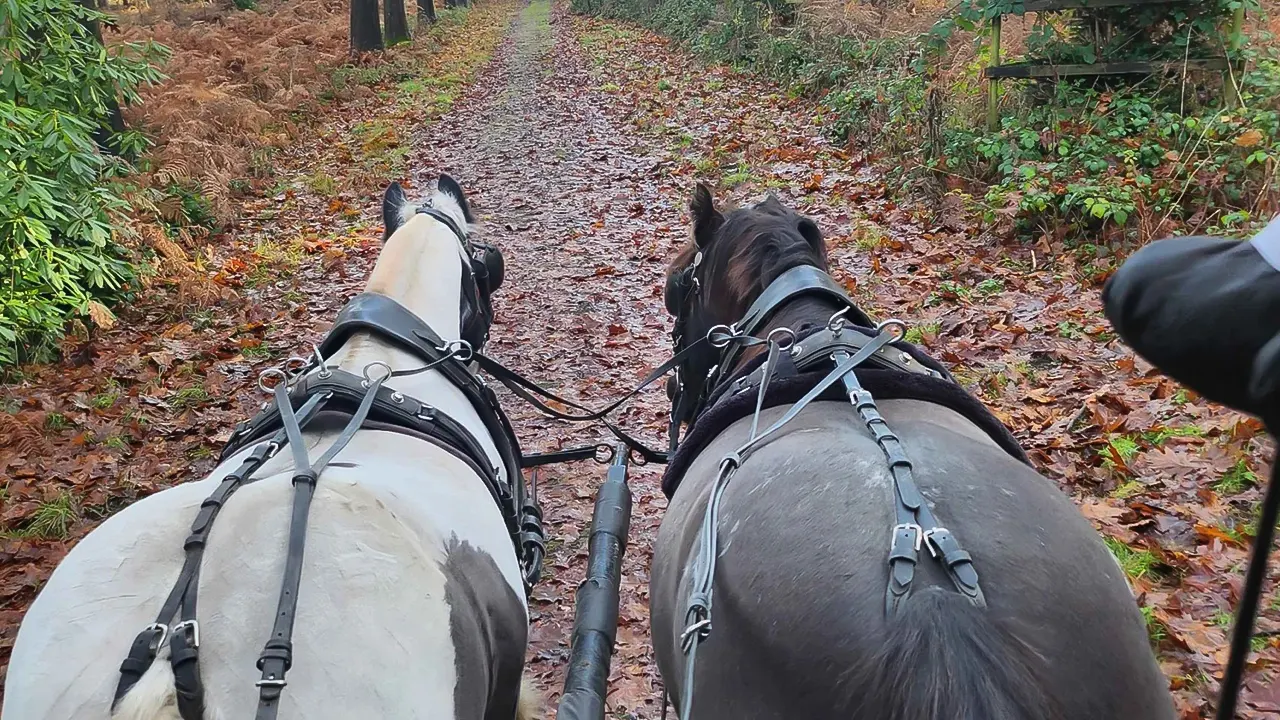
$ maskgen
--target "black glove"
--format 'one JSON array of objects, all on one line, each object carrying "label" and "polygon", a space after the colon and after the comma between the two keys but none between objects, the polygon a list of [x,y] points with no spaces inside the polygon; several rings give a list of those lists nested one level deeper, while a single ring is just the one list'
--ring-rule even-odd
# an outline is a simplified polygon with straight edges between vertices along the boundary
[{"label": "black glove", "polygon": [[[1154,242],[1132,255],[1108,281],[1103,291],[1104,311],[1120,336],[1139,354],[1172,378],[1210,399],[1247,413],[1266,417],[1274,412],[1280,397],[1280,272],[1252,242],[1200,237],[1184,237]],[[1267,240],[1266,254],[1274,259],[1280,253],[1272,252],[1273,240]],[[1280,231],[1278,223],[1263,232]]]}]

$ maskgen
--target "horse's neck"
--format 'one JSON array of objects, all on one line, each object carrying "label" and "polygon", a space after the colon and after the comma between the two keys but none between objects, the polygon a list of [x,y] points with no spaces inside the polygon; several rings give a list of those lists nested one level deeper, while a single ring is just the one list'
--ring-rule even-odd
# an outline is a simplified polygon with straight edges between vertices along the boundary
[{"label": "horse's neck", "polygon": [[[437,221],[422,214],[411,219],[388,240],[364,290],[389,296],[411,311],[447,343],[461,338],[461,261],[457,242],[450,231]],[[385,367],[369,368],[374,363],[385,363],[394,370],[410,370],[423,366],[426,361],[370,333],[357,331],[334,355],[330,363],[359,376],[367,370],[372,378],[385,374]],[[465,425],[478,438],[488,438],[483,425],[476,426],[467,398],[436,370],[390,378],[385,385],[441,410]]]}]

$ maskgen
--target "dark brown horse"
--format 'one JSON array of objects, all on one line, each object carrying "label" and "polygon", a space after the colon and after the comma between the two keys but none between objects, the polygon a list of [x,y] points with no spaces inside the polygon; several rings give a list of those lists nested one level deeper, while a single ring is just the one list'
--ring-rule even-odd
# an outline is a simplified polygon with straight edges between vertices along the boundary
[{"label": "dark brown horse", "polygon": [[[694,241],[674,260],[667,287],[668,307],[677,317],[677,350],[698,342],[714,328],[750,320],[750,335],[798,336],[797,347],[774,357],[772,375],[763,377],[761,349],[707,344],[681,368],[677,406],[693,423],[663,485],[673,496],[656,541],[651,584],[652,631],[661,672],[676,709],[693,701],[688,720],[790,719],[821,720],[1137,720],[1173,718],[1173,706],[1123,571],[1069,498],[1028,464],[1011,436],[939,366],[903,342],[886,345],[856,371],[856,379],[822,394],[738,463],[721,497],[715,531],[710,631],[697,649],[691,687],[686,679],[689,639],[707,626],[686,609],[697,580],[708,500],[722,475],[723,461],[748,441],[756,399],[752,376],[770,387],[757,426],[767,428],[792,407],[799,394],[834,367],[831,359],[812,373],[788,365],[790,358],[810,355],[820,338],[846,331],[830,319],[841,311],[853,327],[872,323],[826,277],[826,247],[816,224],[771,199],[723,214],[700,185],[691,203]],[[901,522],[911,486],[924,498],[919,522]],[[808,276],[811,288],[779,293],[777,286]],[[876,401],[857,410],[848,398],[868,389]],[[870,329],[853,337],[867,345],[878,331]],[[761,310],[762,294],[779,302]],[[735,401],[749,410],[731,413]]]}]

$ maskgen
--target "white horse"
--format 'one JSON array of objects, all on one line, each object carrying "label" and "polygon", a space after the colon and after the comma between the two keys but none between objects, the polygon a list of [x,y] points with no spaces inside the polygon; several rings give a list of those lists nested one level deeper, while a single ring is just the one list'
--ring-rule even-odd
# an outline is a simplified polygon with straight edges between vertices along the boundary
[{"label": "white horse", "polygon": [[[361,429],[320,475],[311,507],[293,636],[293,663],[279,702],[280,718],[341,719],[508,720],[533,717],[530,693],[520,682],[527,642],[528,614],[521,568],[501,512],[473,467],[436,445],[399,432]],[[139,631],[154,621],[184,562],[183,543],[201,503],[257,444],[230,456],[206,479],[166,489],[123,509],[84,538],[62,561],[28,611],[18,633],[5,686],[2,720],[181,720],[167,644],[129,692],[112,708],[122,661]],[[198,582],[199,664],[206,720],[252,718],[259,704],[256,661],[272,628],[282,584],[293,494],[291,453],[287,448],[270,458],[230,499],[212,526]],[[394,184],[383,201],[388,237],[365,290],[395,299],[448,342],[463,337],[463,274],[471,272],[470,259],[454,228],[469,234],[473,220],[459,185],[444,175],[427,203],[436,214],[420,214]],[[500,477],[505,470],[493,438],[465,395],[436,370],[386,380],[387,386],[449,414],[478,439]],[[353,334],[327,363],[358,375],[379,361],[397,370],[421,367],[424,361],[370,332]],[[310,459],[316,458],[334,441],[341,427],[303,432]]]}]

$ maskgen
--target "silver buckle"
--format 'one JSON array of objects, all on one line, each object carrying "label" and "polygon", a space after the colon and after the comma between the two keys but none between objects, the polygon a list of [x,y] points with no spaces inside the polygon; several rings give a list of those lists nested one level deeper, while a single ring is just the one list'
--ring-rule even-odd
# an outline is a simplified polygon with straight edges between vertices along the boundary
[{"label": "silver buckle", "polygon": [[937,558],[941,552],[941,548],[934,539],[934,536],[941,531],[946,531],[946,528],[939,526],[935,526],[924,532],[925,545],[929,550],[931,557]]},{"label": "silver buckle", "polygon": [[144,627],[144,632],[150,631],[155,634],[152,641],[149,645],[149,650],[154,654],[161,648],[168,637],[169,633],[169,627],[160,623],[154,623]]},{"label": "silver buckle", "polygon": [[[913,549],[918,553],[921,547],[925,534],[922,528],[916,523],[902,523],[894,526],[892,531],[891,540],[891,550],[898,532],[902,530],[909,530],[914,531],[914,536]],[[933,552],[932,547],[930,549],[931,555]]]},{"label": "silver buckle", "polygon": [[193,648],[198,649],[200,645],[200,634],[199,625],[196,620],[185,620],[173,626],[172,631],[175,634],[188,630],[188,637]]},{"label": "silver buckle", "polygon": [[263,687],[271,687],[282,688],[288,684],[283,678],[277,679],[273,677],[268,677],[270,678],[261,679],[255,682],[255,686],[260,688]]}]

